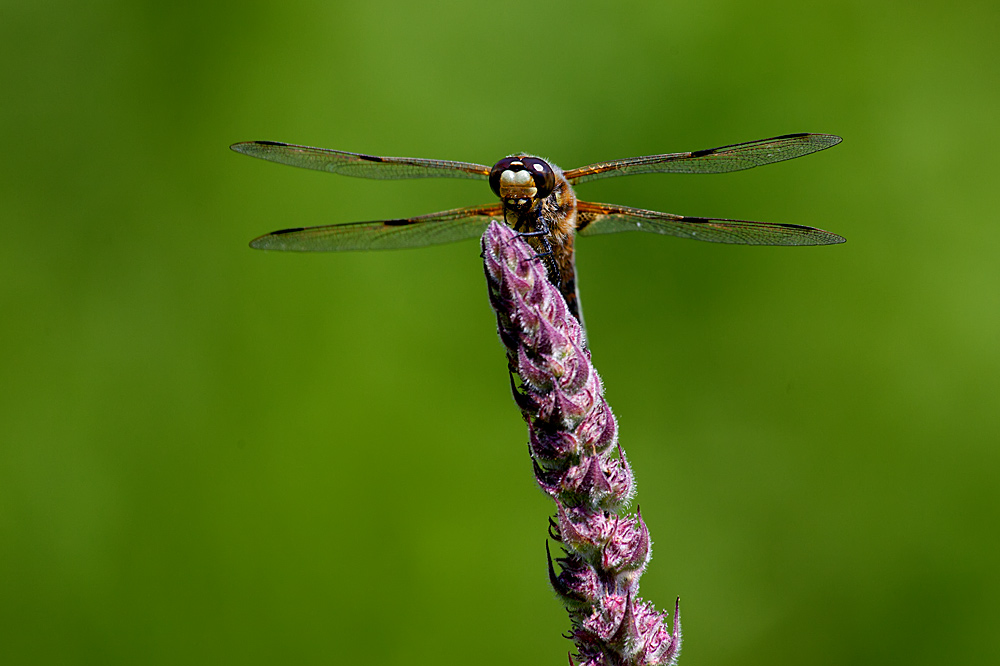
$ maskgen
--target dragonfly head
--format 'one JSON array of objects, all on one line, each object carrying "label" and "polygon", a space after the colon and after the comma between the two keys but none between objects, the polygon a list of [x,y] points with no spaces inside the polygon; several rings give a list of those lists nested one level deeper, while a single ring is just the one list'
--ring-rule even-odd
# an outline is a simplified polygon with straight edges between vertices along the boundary
[{"label": "dragonfly head", "polygon": [[494,165],[489,176],[489,182],[494,193],[509,207],[522,208],[529,207],[534,201],[544,199],[550,195],[555,187],[555,177],[552,167],[542,159],[528,156],[511,156],[501,160]]}]

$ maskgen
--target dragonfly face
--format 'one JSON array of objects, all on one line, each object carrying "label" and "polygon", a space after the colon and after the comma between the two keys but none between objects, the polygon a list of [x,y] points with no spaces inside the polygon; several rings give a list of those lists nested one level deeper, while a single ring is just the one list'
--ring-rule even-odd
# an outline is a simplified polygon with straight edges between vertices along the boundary
[{"label": "dragonfly face", "polygon": [[494,194],[501,199],[506,207],[526,207],[531,201],[544,199],[550,195],[555,187],[555,175],[552,167],[542,159],[530,156],[511,156],[501,160],[494,165],[490,172],[489,181]]},{"label": "dragonfly face", "polygon": [[447,177],[487,180],[500,202],[408,218],[284,229],[256,238],[250,246],[259,249],[294,251],[344,251],[416,247],[479,237],[491,220],[500,219],[522,234],[548,266],[549,279],[558,286],[574,315],[580,318],[574,263],[574,237],[636,230],[713,242],[755,245],[825,245],[845,242],[839,235],[806,226],[714,218],[689,217],[616,205],[578,201],[571,186],[599,178],[646,173],[724,173],[779,162],[826,149],[842,141],[835,135],[799,133],[698,151],[647,156],[600,162],[564,172],[540,158],[519,154],[502,159],[491,168],[481,164],[417,158],[383,157],[266,141],[233,143],[232,150],[270,161],[350,176],[380,179]]}]

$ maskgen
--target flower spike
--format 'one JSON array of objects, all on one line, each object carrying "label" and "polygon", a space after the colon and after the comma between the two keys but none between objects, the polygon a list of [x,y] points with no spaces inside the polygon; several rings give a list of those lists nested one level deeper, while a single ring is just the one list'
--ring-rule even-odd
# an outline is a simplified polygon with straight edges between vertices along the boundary
[{"label": "flower spike", "polygon": [[557,573],[547,540],[546,545],[549,582],[569,612],[577,654],[569,656],[570,666],[674,666],[681,644],[679,597],[676,603],[672,631],[668,617],[638,596],[639,580],[650,559],[652,542],[641,514],[618,513],[630,503],[634,492],[634,476],[618,440],[617,423],[603,395],[602,381],[593,366],[583,327],[570,311],[558,289],[549,282],[545,266],[518,233],[496,221],[487,228],[482,241],[484,263],[491,303],[496,311],[499,337],[506,350],[514,399],[529,429],[529,451],[536,480],[541,488],[556,503],[556,516],[549,519],[549,537],[560,543],[567,555],[555,559],[561,570]]}]

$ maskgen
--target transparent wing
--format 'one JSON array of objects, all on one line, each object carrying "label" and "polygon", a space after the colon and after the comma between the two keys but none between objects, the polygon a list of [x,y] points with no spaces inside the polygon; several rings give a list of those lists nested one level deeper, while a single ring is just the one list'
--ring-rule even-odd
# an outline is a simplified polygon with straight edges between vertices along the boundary
[{"label": "transparent wing", "polygon": [[838,135],[797,133],[750,142],[691,152],[657,155],[622,159],[598,163],[566,171],[564,175],[573,185],[601,178],[648,173],[719,173],[737,171],[795,158],[829,148],[842,141]]},{"label": "transparent wing", "polygon": [[288,165],[350,176],[377,179],[402,179],[436,177],[487,179],[491,170],[487,166],[463,162],[399,157],[382,157],[267,141],[238,142],[230,146],[234,151],[262,159]]},{"label": "transparent wing", "polygon": [[410,218],[380,221],[352,223],[280,230],[254,239],[249,245],[255,249],[312,252],[393,249],[419,247],[480,237],[492,219],[503,219],[501,205],[497,203],[483,206],[462,208]]},{"label": "transparent wing", "polygon": [[712,242],[751,245],[823,245],[843,243],[845,239],[839,235],[807,226],[749,221],[681,216],[646,210],[614,205],[577,201],[577,233],[586,236],[635,230]]}]

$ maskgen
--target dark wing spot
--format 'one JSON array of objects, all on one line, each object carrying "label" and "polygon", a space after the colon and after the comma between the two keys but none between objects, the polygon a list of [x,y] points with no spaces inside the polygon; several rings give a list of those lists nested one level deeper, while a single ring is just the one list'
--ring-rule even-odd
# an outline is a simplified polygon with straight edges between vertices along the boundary
[{"label": "dark wing spot", "polygon": [[381,157],[362,154],[358,154],[359,158],[366,161],[378,162],[382,162],[384,161]]},{"label": "dark wing spot", "polygon": [[290,145],[282,142],[264,140],[254,142],[260,145],[283,146]]},{"label": "dark wing spot", "polygon": [[280,230],[273,232],[268,235],[278,235],[302,231],[306,229],[302,227],[296,228],[291,228]]},{"label": "dark wing spot", "polygon": [[382,223],[387,226],[405,226],[410,225],[414,223],[414,219],[394,219],[390,220],[386,220]]},{"label": "dark wing spot", "polygon": [[[734,144],[715,148],[692,151],[689,156],[695,158],[709,155],[731,148],[740,146],[745,144]],[[787,139],[792,139],[806,136],[810,133],[792,133],[779,136],[758,143],[763,143]]]},{"label": "dark wing spot", "polygon": [[578,211],[577,213],[576,230],[578,233],[587,227],[596,219],[595,215]]},{"label": "dark wing spot", "polygon": [[713,220],[701,217],[690,217],[686,216],[682,218],[684,222],[699,224],[704,224],[711,223]]}]

